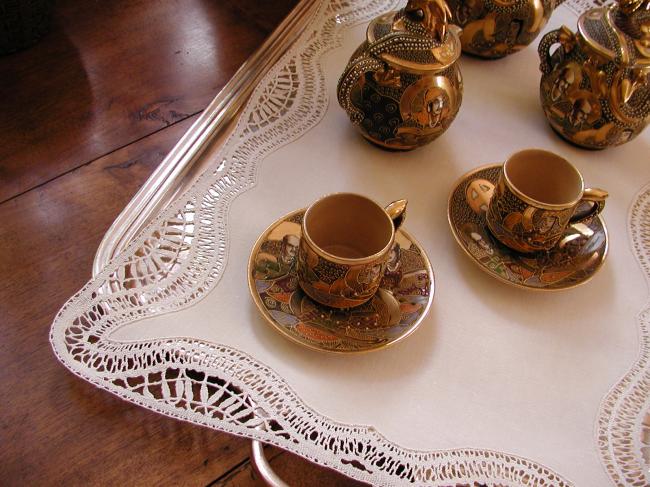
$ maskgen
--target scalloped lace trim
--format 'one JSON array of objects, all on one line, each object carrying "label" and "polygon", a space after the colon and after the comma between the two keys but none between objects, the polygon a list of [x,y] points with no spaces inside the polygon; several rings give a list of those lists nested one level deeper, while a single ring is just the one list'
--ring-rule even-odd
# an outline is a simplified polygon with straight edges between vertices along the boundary
[{"label": "scalloped lace trim", "polygon": [[[259,163],[270,153],[316,125],[326,111],[328,101],[320,60],[323,54],[338,44],[343,27],[365,21],[397,5],[396,0],[333,1],[323,2],[310,27],[257,87],[235,130],[212,165],[185,194],[158,216],[126,250],[63,306],[52,325],[50,340],[57,358],[76,375],[124,399],[169,416],[271,443],[370,484],[398,484],[461,485],[477,483],[492,485],[567,486],[571,483],[537,462],[505,453],[479,449],[458,449],[426,452],[402,449],[369,427],[338,423],[309,408],[279,375],[252,357],[233,348],[186,338],[123,343],[108,338],[114,329],[138,319],[188,307],[203,297],[218,283],[226,264],[228,249],[227,215],[232,200],[256,184]],[[644,420],[650,383],[648,375],[648,310],[641,313],[642,355],[632,371],[614,388],[604,403],[599,424],[598,441],[605,466],[615,482],[641,485],[646,467],[641,456],[648,448],[637,432],[650,427]],[[634,205],[631,222],[635,250],[648,276],[650,243],[649,219],[650,189]]]},{"label": "scalloped lace trim", "polygon": [[[597,423],[597,442],[601,458],[612,480],[618,485],[641,487],[650,485],[650,300],[637,317],[639,332],[640,350],[636,362],[620,381],[612,388],[602,402]],[[646,185],[636,196],[630,209],[628,223],[633,251],[638,260],[650,289],[650,185]]]}]

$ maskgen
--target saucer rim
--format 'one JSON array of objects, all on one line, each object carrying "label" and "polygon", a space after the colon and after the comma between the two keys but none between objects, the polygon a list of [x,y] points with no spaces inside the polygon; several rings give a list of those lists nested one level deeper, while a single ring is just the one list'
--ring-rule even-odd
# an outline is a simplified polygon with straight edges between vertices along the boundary
[{"label": "saucer rim", "polygon": [[307,211],[307,206],[290,212],[274,220],[260,235],[256,240],[251,250],[247,267],[247,278],[249,291],[256,307],[269,326],[292,342],[304,348],[327,354],[343,355],[364,354],[386,349],[404,340],[416,331],[429,313],[435,294],[435,275],[429,257],[419,241],[401,227],[394,232],[403,234],[421,251],[430,281],[430,292],[426,307],[420,315],[404,334],[389,342],[369,348],[356,350],[329,350],[302,341],[285,331],[273,318],[263,304],[255,287],[255,280],[252,273],[255,257],[265,238],[277,225],[299,213]]},{"label": "saucer rim", "polygon": [[[461,184],[467,180],[476,173],[490,169],[501,167],[504,163],[489,163],[477,167],[465,173],[460,177],[456,181],[453,185],[448,197],[447,206],[447,219],[453,236],[459,246],[468,257],[485,273],[503,283],[516,288],[531,291],[553,293],[576,288],[585,284],[592,280],[598,273],[606,261],[609,251],[609,233],[605,222],[601,214],[597,215],[603,229],[605,236],[605,250],[600,261],[589,276],[579,282],[573,284],[560,287],[538,287],[527,285],[524,283],[516,283],[506,279],[490,270],[478,261],[475,256],[470,253],[462,241],[452,220],[451,213],[451,203],[454,194]],[[499,245],[506,246],[498,242]]]}]

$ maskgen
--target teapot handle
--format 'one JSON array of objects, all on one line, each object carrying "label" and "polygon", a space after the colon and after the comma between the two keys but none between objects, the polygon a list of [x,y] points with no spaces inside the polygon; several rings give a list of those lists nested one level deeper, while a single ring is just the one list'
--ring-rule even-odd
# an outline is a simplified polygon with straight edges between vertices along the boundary
[{"label": "teapot handle", "polygon": [[[339,104],[345,109],[353,123],[359,125],[363,121],[364,117],[363,112],[353,105],[351,98],[352,89],[359,79],[365,76],[366,72],[377,71],[383,68],[384,64],[373,56],[366,53],[363,53],[349,62],[339,80],[337,86],[337,96]],[[365,45],[366,49],[370,49],[371,45]]]},{"label": "teapot handle", "polygon": [[563,25],[563,26],[544,35],[541,40],[538,47],[538,52],[540,60],[540,69],[545,76],[552,71],[553,67],[551,63],[551,55],[550,50],[553,45],[560,43],[566,54],[570,52],[575,44],[575,37],[572,31],[567,27]]}]

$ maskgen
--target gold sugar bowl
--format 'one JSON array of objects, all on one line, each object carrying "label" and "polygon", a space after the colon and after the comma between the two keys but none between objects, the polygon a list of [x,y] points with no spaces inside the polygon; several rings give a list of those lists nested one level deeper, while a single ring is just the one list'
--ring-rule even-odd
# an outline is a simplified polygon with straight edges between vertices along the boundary
[{"label": "gold sugar bowl", "polygon": [[463,52],[477,56],[491,59],[500,58],[518,51],[529,45],[545,26],[557,4],[556,0],[447,0],[453,16],[452,21],[462,29],[461,39]]},{"label": "gold sugar bowl", "polygon": [[[601,149],[626,143],[640,134],[650,121],[650,0],[624,0],[619,3],[587,11],[578,19],[578,29],[575,34],[565,26],[550,32],[543,37],[539,45],[540,67],[542,74],[540,93],[543,110],[552,128],[565,139],[581,147],[592,149]],[[561,45],[552,54],[548,51],[556,44]]]},{"label": "gold sugar bowl", "polygon": [[461,104],[463,87],[461,74],[457,64],[461,49],[457,26],[449,25],[450,11],[444,0],[410,0],[403,9],[377,17],[368,26],[365,41],[352,55],[338,83],[337,91],[338,101],[365,138],[383,148],[398,150],[410,150],[431,142],[445,131],[453,121]]}]

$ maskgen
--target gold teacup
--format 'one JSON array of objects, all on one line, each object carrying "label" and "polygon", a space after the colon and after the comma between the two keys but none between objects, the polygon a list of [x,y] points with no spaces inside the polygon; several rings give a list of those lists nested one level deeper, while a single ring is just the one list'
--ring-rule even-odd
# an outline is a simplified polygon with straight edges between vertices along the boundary
[{"label": "gold teacup", "polygon": [[337,308],[349,308],[363,304],[377,292],[386,268],[387,261],[395,240],[395,233],[405,218],[406,200],[398,200],[383,208],[370,199],[353,193],[338,193],[323,197],[311,205],[304,214],[302,225],[302,236],[298,252],[297,271],[299,285],[306,294],[314,300],[326,306]]},{"label": "gold teacup", "polygon": [[581,222],[592,218],[603,210],[608,193],[600,189],[585,189],[583,178],[579,171],[567,160],[553,153],[537,149],[529,149],[515,153],[505,162],[493,195],[490,201],[486,217],[487,225],[494,236],[502,243],[518,252],[527,253],[551,249],[556,245],[569,225]]}]

